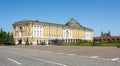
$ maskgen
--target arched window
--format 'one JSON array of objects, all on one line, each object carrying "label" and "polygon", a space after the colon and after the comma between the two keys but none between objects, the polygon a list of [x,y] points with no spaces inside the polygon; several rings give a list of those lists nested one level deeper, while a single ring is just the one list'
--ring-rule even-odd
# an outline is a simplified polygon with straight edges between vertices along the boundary
[{"label": "arched window", "polygon": [[69,32],[70,31],[66,30],[66,38],[69,38]]},{"label": "arched window", "polygon": [[116,38],[117,42],[118,40],[119,42],[120,38]]},{"label": "arched window", "polygon": [[23,29],[20,25],[20,32],[19,36],[23,36]]},{"label": "arched window", "polygon": [[107,39],[108,43],[110,40],[111,39]]},{"label": "arched window", "polygon": [[100,38],[99,41],[102,41]]},{"label": "arched window", "polygon": [[68,39],[70,39],[72,37],[71,30],[69,29],[63,29],[63,38]]}]

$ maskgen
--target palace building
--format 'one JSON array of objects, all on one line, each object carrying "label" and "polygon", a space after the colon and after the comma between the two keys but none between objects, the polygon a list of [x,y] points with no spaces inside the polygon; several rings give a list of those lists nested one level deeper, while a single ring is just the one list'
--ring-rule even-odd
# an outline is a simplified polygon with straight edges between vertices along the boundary
[{"label": "palace building", "polygon": [[60,44],[75,43],[79,41],[84,40],[92,41],[93,39],[93,30],[89,28],[83,26],[78,23],[78,21],[76,21],[76,20],[72,18],[72,19],[69,20],[65,25],[63,24],[58,24],[45,22],[41,22],[37,20],[35,21],[29,20],[25,20],[17,22],[16,21],[13,25],[13,28],[14,32],[13,30],[14,39],[16,44],[25,44],[26,41],[29,41],[27,42],[34,44],[32,45],[42,44],[49,45],[54,44],[58,44],[58,43]]}]

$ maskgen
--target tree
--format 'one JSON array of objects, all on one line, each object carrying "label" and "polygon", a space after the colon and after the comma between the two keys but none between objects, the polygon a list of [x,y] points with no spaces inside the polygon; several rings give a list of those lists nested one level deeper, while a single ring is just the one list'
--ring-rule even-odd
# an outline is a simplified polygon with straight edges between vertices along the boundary
[{"label": "tree", "polygon": [[7,37],[7,33],[1,29],[0,34],[0,44],[2,44],[6,41]]},{"label": "tree", "polygon": [[7,37],[8,41],[6,41],[10,44],[8,45],[15,45],[14,38],[13,39],[13,34],[10,34],[8,31],[8,36]]},{"label": "tree", "polygon": [[14,38],[13,39],[13,34],[9,34],[11,33],[9,31],[8,33],[2,30],[2,29],[1,27],[0,34],[0,45],[6,44],[9,45],[15,45]]}]

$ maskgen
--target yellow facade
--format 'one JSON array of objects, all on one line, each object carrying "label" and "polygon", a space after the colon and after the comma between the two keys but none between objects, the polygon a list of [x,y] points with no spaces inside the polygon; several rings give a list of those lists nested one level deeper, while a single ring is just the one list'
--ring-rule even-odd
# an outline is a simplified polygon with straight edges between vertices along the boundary
[{"label": "yellow facade", "polygon": [[[77,42],[77,40],[87,40],[92,41],[93,37],[93,30],[92,30],[88,28],[86,28],[77,23],[78,22],[73,19],[71,19],[66,25],[58,24],[49,23],[43,22],[34,21],[28,20],[17,22],[13,24],[14,30],[13,32],[14,36],[14,37],[16,44],[25,44],[25,43],[28,38],[29,43],[33,43],[31,44],[35,45],[43,43],[48,44],[46,45],[53,43],[70,43]],[[73,27],[76,26],[78,27]]]}]

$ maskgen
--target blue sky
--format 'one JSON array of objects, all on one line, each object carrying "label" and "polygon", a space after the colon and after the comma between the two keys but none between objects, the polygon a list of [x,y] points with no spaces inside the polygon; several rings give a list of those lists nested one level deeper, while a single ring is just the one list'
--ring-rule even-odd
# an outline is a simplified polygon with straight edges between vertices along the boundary
[{"label": "blue sky", "polygon": [[76,19],[80,24],[86,27],[92,28],[94,31],[94,36],[100,36],[101,31],[106,32],[108,32],[110,30],[112,35],[115,36],[120,36],[120,28],[119,30],[120,22],[120,0],[0,0],[0,28],[3,28],[3,30],[12,32],[13,28],[12,29],[12,24],[15,22],[27,19],[32,20],[37,20],[46,22],[50,22],[55,23],[64,24],[72,18]]}]

